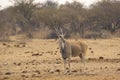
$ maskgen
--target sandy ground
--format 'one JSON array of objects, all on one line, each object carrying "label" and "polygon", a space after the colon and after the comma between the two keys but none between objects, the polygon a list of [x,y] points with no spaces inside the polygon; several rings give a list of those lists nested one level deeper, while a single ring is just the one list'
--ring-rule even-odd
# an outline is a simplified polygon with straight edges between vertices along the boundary
[{"label": "sandy ground", "polygon": [[72,74],[68,75],[64,75],[63,73],[64,73],[63,61],[60,54],[58,45],[57,41],[53,40],[44,40],[36,39],[23,41],[5,42],[0,42],[0,80],[120,80],[120,38],[115,38],[117,39],[108,39],[86,40],[81,40],[84,41],[89,47],[86,57],[86,65],[83,73],[83,65],[80,60],[79,57],[73,57],[71,61],[72,70]]}]

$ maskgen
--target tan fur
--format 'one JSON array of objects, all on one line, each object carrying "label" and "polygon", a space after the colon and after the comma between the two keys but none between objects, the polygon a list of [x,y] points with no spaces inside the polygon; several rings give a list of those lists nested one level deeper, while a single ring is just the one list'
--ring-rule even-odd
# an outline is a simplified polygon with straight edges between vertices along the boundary
[{"label": "tan fur", "polygon": [[[71,42],[64,39],[64,45],[65,45],[63,49],[63,51],[61,51],[61,54],[64,61],[65,75],[67,73],[66,66],[67,63],[69,67],[69,71],[71,71],[70,66],[70,58],[73,57],[79,56],[84,64],[85,66],[85,57],[87,49],[87,45],[84,43],[79,41]],[[61,41],[61,38],[60,39]],[[61,45],[61,42],[60,43]]]},{"label": "tan fur", "polygon": [[[67,46],[68,44],[70,45],[66,47],[69,49],[69,53],[71,53],[71,57],[75,57],[80,55],[81,54],[87,55],[86,54],[87,50],[87,46],[84,42],[78,41],[73,41],[75,42],[67,41],[66,39]],[[70,49],[71,49],[71,50],[70,51]]]}]

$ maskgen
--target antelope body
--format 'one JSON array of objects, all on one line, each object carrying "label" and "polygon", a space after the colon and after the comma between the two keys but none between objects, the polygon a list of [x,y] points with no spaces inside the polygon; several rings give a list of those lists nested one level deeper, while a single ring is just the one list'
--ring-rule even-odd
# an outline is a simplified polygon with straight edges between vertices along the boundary
[{"label": "antelope body", "polygon": [[[60,41],[59,43],[60,47],[60,51],[62,55],[62,58],[65,59],[70,57],[74,57],[78,56],[82,59],[83,59],[86,53],[87,49],[87,45],[84,43],[79,41],[73,42],[71,42],[66,40],[63,42]],[[60,45],[62,44],[65,46]]]},{"label": "antelope body", "polygon": [[68,68],[70,72],[70,58],[73,57],[79,56],[84,64],[85,66],[85,56],[87,49],[87,45],[85,43],[78,41],[73,42],[67,41],[64,37],[64,35],[62,29],[60,29],[61,33],[57,30],[59,29],[56,29],[56,33],[57,33],[59,39],[59,43],[60,51],[62,57],[64,61],[65,75],[68,71],[67,70],[67,63],[68,65],[69,68]]}]

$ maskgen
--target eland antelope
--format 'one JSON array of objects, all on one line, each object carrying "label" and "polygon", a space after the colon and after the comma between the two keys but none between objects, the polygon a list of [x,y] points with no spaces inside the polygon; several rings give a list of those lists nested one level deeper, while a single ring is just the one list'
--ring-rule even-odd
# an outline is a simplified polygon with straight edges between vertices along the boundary
[{"label": "eland antelope", "polygon": [[[68,73],[69,72],[70,74],[71,70],[70,67],[71,69],[70,62],[70,58],[73,57],[79,56],[84,64],[85,67],[85,56],[87,49],[87,45],[85,43],[78,41],[72,42],[68,41],[64,38],[65,34],[64,34],[62,29],[60,28],[58,28],[54,27],[56,33],[58,37],[59,41],[60,52],[64,62],[64,67],[65,71],[64,74]],[[68,69],[67,67],[68,64]]]}]

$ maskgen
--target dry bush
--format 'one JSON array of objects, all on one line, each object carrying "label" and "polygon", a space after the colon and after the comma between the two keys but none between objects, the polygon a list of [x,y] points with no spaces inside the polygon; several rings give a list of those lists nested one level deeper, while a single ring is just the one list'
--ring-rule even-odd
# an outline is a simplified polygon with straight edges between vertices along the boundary
[{"label": "dry bush", "polygon": [[0,36],[0,41],[10,41],[9,35],[7,34],[3,34],[5,33],[1,34],[3,33],[0,34],[1,38]]},{"label": "dry bush", "polygon": [[100,38],[100,33],[89,31],[87,31],[84,37],[87,38],[91,39],[94,38]]},{"label": "dry bush", "polygon": [[101,38],[105,39],[108,38],[112,38],[113,36],[110,31],[104,30],[102,30],[101,33]]},{"label": "dry bush", "polygon": [[73,39],[77,40],[82,37],[81,36],[79,33],[75,34],[76,33],[70,33],[70,35],[69,33],[67,37],[70,38],[75,38]]},{"label": "dry bush", "polygon": [[120,37],[120,29],[119,29],[115,31],[114,36],[116,37]]},{"label": "dry bush", "polygon": [[50,29],[46,28],[42,29],[41,29],[35,32],[34,32],[32,36],[34,37],[32,38],[39,38],[44,39],[48,38],[48,37],[51,33],[52,31]]},{"label": "dry bush", "polygon": [[85,35],[85,38],[89,38],[91,39],[94,38],[92,39],[101,38],[105,39],[108,38],[112,38],[112,35],[110,31],[104,30],[102,30],[98,32],[87,31]]}]

